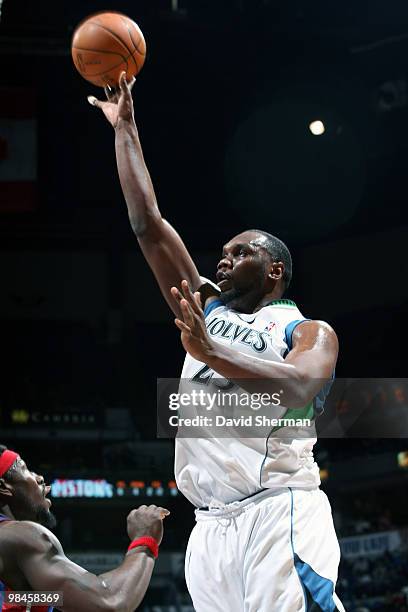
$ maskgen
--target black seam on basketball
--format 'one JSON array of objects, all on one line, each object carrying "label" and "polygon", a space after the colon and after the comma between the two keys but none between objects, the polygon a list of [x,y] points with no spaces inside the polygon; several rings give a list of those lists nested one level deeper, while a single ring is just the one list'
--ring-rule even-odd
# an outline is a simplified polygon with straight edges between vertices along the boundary
[{"label": "black seam on basketball", "polygon": [[[119,63],[109,68],[109,71],[107,71],[105,70],[99,73],[94,74],[89,76],[93,78],[94,77],[102,75],[107,73],[108,72],[109,72],[119,66],[122,62]],[[126,73],[128,68],[128,63],[127,59],[129,58],[123,58],[124,63],[125,61],[126,67]],[[128,57],[130,57],[129,55]]]},{"label": "black seam on basketball", "polygon": [[125,19],[121,19],[124,24],[128,32],[133,45],[134,45],[134,49],[143,57],[147,56],[146,55],[146,54],[139,50],[139,48],[135,42],[132,35],[131,31]]},{"label": "black seam on basketball", "polygon": [[[98,72],[98,74],[90,74],[89,76],[92,78],[96,76],[101,76],[101,75],[111,71],[112,70],[113,70],[122,64],[124,63],[122,62],[118,63],[120,64],[116,64],[110,68],[109,69],[108,71],[104,70],[101,71],[103,72]],[[126,68],[126,73],[129,66],[129,65],[126,58],[125,60]]]},{"label": "black seam on basketball", "polygon": [[[127,30],[131,40],[134,46],[134,51],[138,51],[137,50],[136,46],[135,46],[128,27],[126,22],[122,19],[122,21],[124,25]],[[131,56],[136,69],[136,75],[137,75],[139,71],[139,67],[134,57],[134,52],[132,52],[130,58]]]},{"label": "black seam on basketball", "polygon": [[133,52],[130,57],[131,57],[135,66],[136,72],[136,76],[139,71],[139,68],[134,56]]},{"label": "black seam on basketball", "polygon": [[84,48],[73,46],[73,50],[74,49],[81,51],[89,51],[97,53],[106,54],[118,55],[124,59],[124,56],[117,52],[105,50],[98,49]]},{"label": "black seam on basketball", "polygon": [[[130,30],[126,22],[123,19],[123,22],[128,32],[130,38],[134,47],[134,51],[132,54],[132,59],[135,65],[136,69],[136,76],[139,72],[141,67],[140,68],[134,56],[134,53],[138,53],[143,59],[145,56],[145,54],[140,53],[137,46],[134,41]],[[142,64],[143,66],[144,58],[143,60]]]},{"label": "black seam on basketball", "polygon": [[114,31],[104,25],[91,21],[90,23],[94,24],[110,33],[113,37],[123,45],[127,51],[128,51],[129,55],[128,57],[132,55],[132,53],[128,46],[125,43]]},{"label": "black seam on basketball", "polygon": [[134,40],[131,32],[129,28],[128,29],[129,35],[132,42],[134,46],[135,51],[145,59],[146,53],[141,52],[136,44]]}]

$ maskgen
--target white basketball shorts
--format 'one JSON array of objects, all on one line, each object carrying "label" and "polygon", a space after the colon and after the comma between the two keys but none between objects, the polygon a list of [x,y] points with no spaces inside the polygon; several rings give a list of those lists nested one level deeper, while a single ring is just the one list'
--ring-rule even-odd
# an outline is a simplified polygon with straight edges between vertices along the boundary
[{"label": "white basketball shorts", "polygon": [[221,509],[196,510],[196,524],[191,534],[187,548],[185,565],[186,581],[196,612],[344,612],[344,608],[335,593],[340,552],[333,524],[330,505],[326,495],[319,489],[309,490],[284,488],[277,490],[265,490],[243,501],[229,504]]}]

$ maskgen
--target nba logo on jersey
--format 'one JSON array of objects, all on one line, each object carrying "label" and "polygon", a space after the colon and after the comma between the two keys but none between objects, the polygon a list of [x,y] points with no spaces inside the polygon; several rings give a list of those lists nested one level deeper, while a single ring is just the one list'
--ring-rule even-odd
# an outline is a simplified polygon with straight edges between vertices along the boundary
[{"label": "nba logo on jersey", "polygon": [[276,323],[274,322],[270,322],[264,329],[264,331],[269,332],[273,331],[272,330],[276,325]]}]

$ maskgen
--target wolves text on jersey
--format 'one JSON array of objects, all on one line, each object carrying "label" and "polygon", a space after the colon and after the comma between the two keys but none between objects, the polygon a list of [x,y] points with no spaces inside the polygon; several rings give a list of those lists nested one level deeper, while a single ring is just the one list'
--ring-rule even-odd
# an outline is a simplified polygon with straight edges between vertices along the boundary
[{"label": "wolves text on jersey", "polygon": [[267,338],[270,338],[270,333],[263,331],[263,332],[229,321],[228,321],[221,317],[214,317],[207,325],[208,333],[212,336],[228,339],[232,345],[235,342],[249,346],[256,352],[261,353],[265,351],[267,347]]}]

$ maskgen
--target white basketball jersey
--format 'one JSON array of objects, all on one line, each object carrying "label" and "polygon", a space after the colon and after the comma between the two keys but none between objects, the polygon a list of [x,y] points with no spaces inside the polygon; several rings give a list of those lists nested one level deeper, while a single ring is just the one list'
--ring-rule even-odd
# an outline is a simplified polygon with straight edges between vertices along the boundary
[{"label": "white basketball jersey", "polygon": [[[213,429],[202,437],[190,438],[176,437],[175,472],[178,489],[197,507],[220,507],[226,504],[241,500],[265,488],[298,487],[305,489],[313,489],[320,485],[319,469],[313,458],[313,447],[316,441],[314,421],[311,426],[301,431],[297,428],[283,428],[269,436],[252,438],[225,437],[217,438]],[[283,299],[272,302],[254,314],[243,314],[229,309],[218,300],[211,303],[205,310],[205,319],[208,332],[213,341],[221,343],[238,352],[247,355],[249,359],[256,357],[269,361],[282,362],[286,354],[291,348],[291,335],[295,326],[306,320],[292,301]],[[220,393],[220,375],[187,353],[181,377],[202,384],[207,391],[212,385],[215,392]],[[274,414],[277,418],[283,417],[287,411],[282,405]]]}]

